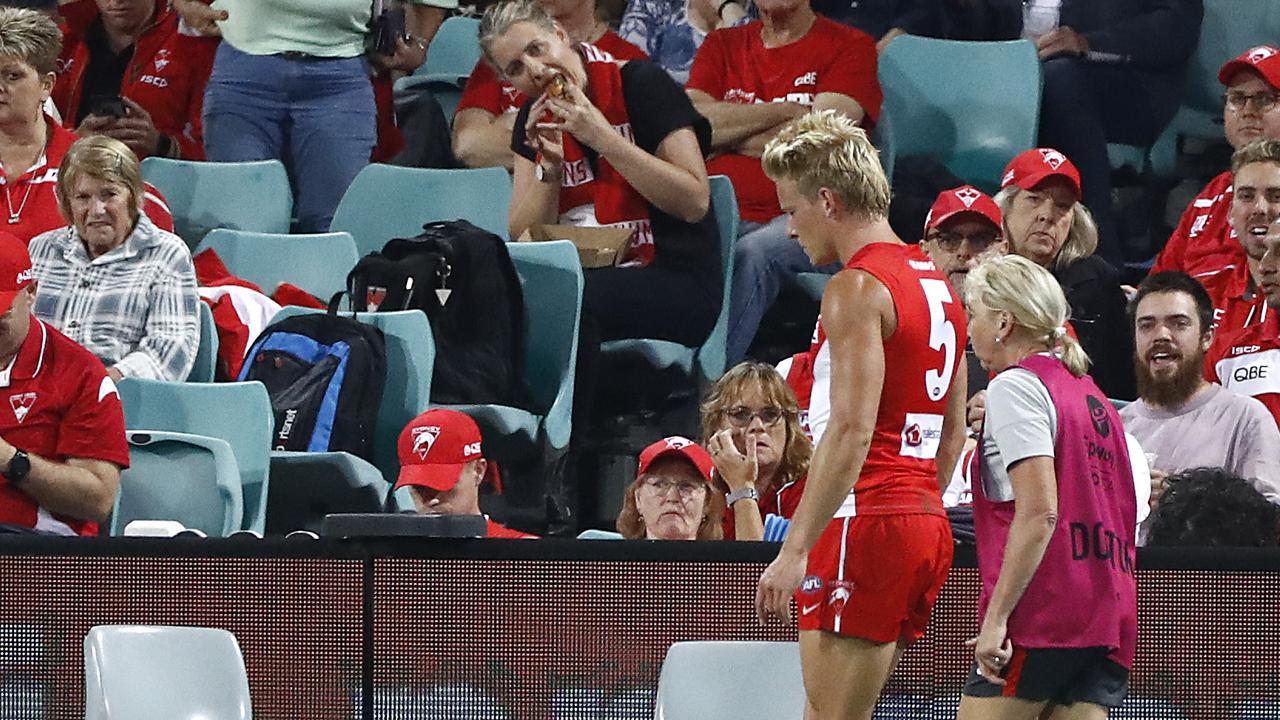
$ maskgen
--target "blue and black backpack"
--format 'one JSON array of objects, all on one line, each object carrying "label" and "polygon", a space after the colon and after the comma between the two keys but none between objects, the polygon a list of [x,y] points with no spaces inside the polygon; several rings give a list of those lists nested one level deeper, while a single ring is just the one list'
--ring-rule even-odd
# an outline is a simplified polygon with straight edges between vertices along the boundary
[{"label": "blue and black backpack", "polygon": [[340,292],[330,301],[328,313],[291,316],[267,326],[249,351],[238,381],[257,380],[266,385],[274,415],[273,450],[317,452],[343,451],[369,459],[376,417],[386,378],[385,339],[380,329],[337,314]]}]

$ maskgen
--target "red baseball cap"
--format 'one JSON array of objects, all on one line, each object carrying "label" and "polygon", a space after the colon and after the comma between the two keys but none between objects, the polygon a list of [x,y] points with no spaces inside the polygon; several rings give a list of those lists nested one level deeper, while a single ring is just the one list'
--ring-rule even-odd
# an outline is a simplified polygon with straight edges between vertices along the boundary
[{"label": "red baseball cap", "polygon": [[640,453],[637,477],[643,476],[655,461],[663,457],[674,455],[681,456],[694,465],[705,480],[710,483],[714,464],[710,454],[700,446],[687,438],[679,436],[670,436],[648,446]]},{"label": "red baseball cap", "polygon": [[1259,75],[1274,89],[1280,89],[1280,48],[1269,45],[1261,45],[1252,48],[1224,64],[1219,71],[1218,78],[1223,85],[1227,85],[1233,76],[1243,70],[1249,70]]},{"label": "red baseball cap", "polygon": [[1026,190],[1032,190],[1046,179],[1056,176],[1065,178],[1070,182],[1077,201],[1081,198],[1081,181],[1079,171],[1069,159],[1059,151],[1049,148],[1034,148],[1018,154],[1006,167],[1001,184],[1001,189],[1014,185]]},{"label": "red baseball cap", "polygon": [[476,423],[465,413],[448,409],[433,409],[423,413],[410,422],[402,431],[398,440],[398,455],[401,467],[395,488],[411,485],[419,485],[439,491],[448,491],[457,484],[462,468],[466,463],[483,457],[481,448],[482,436]]},{"label": "red baseball cap", "polygon": [[957,216],[965,214],[975,215],[990,222],[1000,233],[1002,229],[1002,213],[992,198],[972,186],[966,185],[947,190],[939,194],[930,209],[925,221],[925,232],[935,228]]},{"label": "red baseball cap", "polygon": [[17,295],[31,284],[33,277],[31,260],[25,243],[10,233],[0,231],[0,313],[7,312]]}]

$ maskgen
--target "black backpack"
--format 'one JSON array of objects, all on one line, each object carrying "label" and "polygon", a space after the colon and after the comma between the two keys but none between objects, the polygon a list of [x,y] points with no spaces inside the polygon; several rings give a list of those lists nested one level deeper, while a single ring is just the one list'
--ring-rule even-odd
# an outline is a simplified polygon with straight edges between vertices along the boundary
[{"label": "black backpack", "polygon": [[331,300],[327,314],[309,314],[285,318],[266,327],[248,352],[238,380],[259,380],[266,386],[274,415],[273,450],[318,452],[344,451],[370,460],[373,434],[386,376],[385,340],[381,329],[336,314],[340,292]]},{"label": "black backpack", "polygon": [[524,325],[523,297],[518,277],[502,238],[462,220],[426,223],[420,236],[389,240],[381,251],[362,258],[348,276],[348,287],[355,309],[363,311],[423,310],[431,323],[436,350],[430,401],[440,404],[497,404],[527,408],[529,404],[522,376]]}]

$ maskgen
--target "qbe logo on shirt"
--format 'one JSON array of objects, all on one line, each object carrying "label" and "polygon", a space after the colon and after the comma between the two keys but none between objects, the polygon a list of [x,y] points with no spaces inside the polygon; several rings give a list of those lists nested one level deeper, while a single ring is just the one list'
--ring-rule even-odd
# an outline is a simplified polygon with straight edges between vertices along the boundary
[{"label": "qbe logo on shirt", "polygon": [[1280,394],[1280,348],[1241,355],[1219,361],[1215,368],[1222,385],[1237,394],[1254,397],[1266,394]]},{"label": "qbe logo on shirt", "polygon": [[900,455],[910,457],[929,460],[935,458],[939,447],[942,434],[943,416],[939,414],[915,413],[906,413],[901,438]]}]

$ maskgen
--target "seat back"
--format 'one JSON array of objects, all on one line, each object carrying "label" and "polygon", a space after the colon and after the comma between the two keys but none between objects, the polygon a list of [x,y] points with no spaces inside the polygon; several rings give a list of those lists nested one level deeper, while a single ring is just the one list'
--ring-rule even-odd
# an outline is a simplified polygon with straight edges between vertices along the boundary
[{"label": "seat back", "polygon": [[[675,642],[669,649],[660,674],[654,717],[664,720],[768,720],[799,719],[804,715],[805,697],[801,676],[798,644],[788,642],[724,641]],[[770,682],[744,682],[743,678],[758,676],[762,668],[768,668]]]},{"label": "seat back", "polygon": [[1273,2],[1256,2],[1249,0],[1203,0],[1203,15],[1198,44],[1187,66],[1187,82],[1183,98],[1183,106],[1221,118],[1223,87],[1217,78],[1222,65],[1250,48],[1265,44],[1276,46],[1280,41],[1280,4]]},{"label": "seat back", "polygon": [[346,287],[346,277],[359,259],[354,239],[346,232],[314,234],[278,234],[216,228],[210,232],[199,245],[197,252],[207,249],[213,249],[232,274],[257,285],[270,295],[281,282],[291,283],[324,300]]},{"label": "seat back", "polygon": [[121,473],[120,486],[111,520],[111,536],[121,535],[128,523],[134,520],[176,520],[188,528],[200,530],[210,537],[225,537],[242,528],[243,501],[238,467],[230,444],[223,440],[183,433],[134,431],[127,433],[130,449],[130,467]]},{"label": "seat back", "polygon": [[[385,389],[379,406],[373,440],[372,462],[389,482],[395,482],[399,469],[396,443],[400,432],[409,421],[428,408],[430,401],[431,382],[435,356],[435,346],[427,316],[418,309],[378,313],[357,313],[356,319],[382,329],[386,342],[386,376]],[[288,306],[275,316],[277,321],[291,316],[324,311]]]},{"label": "seat back", "polygon": [[285,233],[289,231],[293,204],[291,190],[285,166],[276,160],[218,163],[148,157],[141,163],[143,178],[158,188],[165,196],[174,220],[176,233],[186,241],[189,247],[195,247],[209,230],[220,227],[263,232]]},{"label": "seat back", "polygon": [[[902,35],[889,44],[879,57],[878,77],[885,94],[882,122],[890,124],[894,156],[935,155],[958,177],[990,192],[998,188],[1004,166],[1018,153],[1035,146],[1040,105],[1041,68],[1035,47],[1030,41],[976,42],[931,39]],[[999,82],[975,82],[973,78],[999,78]]]},{"label": "seat back", "polygon": [[239,472],[244,509],[242,529],[264,532],[271,441],[274,423],[270,402],[265,388],[260,382],[228,383],[175,383],[129,378],[118,385],[128,430],[167,431],[220,439],[230,444]]},{"label": "seat back", "polygon": [[508,235],[507,217],[511,199],[511,178],[501,167],[474,169],[438,169],[402,167],[373,163],[361,170],[343,196],[334,214],[330,231],[347,231],[353,236],[361,256],[381,249],[389,239],[414,237],[421,232],[423,224],[431,221],[463,219],[504,238]]},{"label": "seat back", "polygon": [[213,382],[215,377],[219,346],[219,340],[216,327],[210,306],[202,300],[199,304],[199,343],[195,360],[192,369],[187,378],[187,382]]},{"label": "seat back", "polygon": [[455,17],[446,18],[432,39],[426,61],[414,72],[414,77],[425,77],[435,81],[447,81],[460,87],[464,84],[475,66],[481,60],[482,54],[478,38],[479,20],[475,18]]},{"label": "seat back", "polygon": [[559,450],[567,446],[571,429],[570,419],[573,395],[584,280],[577,252],[572,242],[562,240],[530,243],[508,243],[507,248],[520,278],[525,310],[524,375],[532,397],[535,412],[544,415],[544,428],[551,446]]},{"label": "seat back", "polygon": [[709,178],[711,194],[711,207],[716,219],[723,284],[721,306],[715,325],[697,355],[698,368],[704,381],[710,383],[718,379],[725,371],[730,303],[729,299],[734,269],[734,246],[737,238],[739,215],[733,184],[728,177],[718,175]]},{"label": "seat back", "polygon": [[226,630],[195,627],[105,625],[91,628],[84,640],[86,720],[169,720],[192,718],[208,720],[251,720],[252,712],[248,681],[243,659],[236,637]]}]

